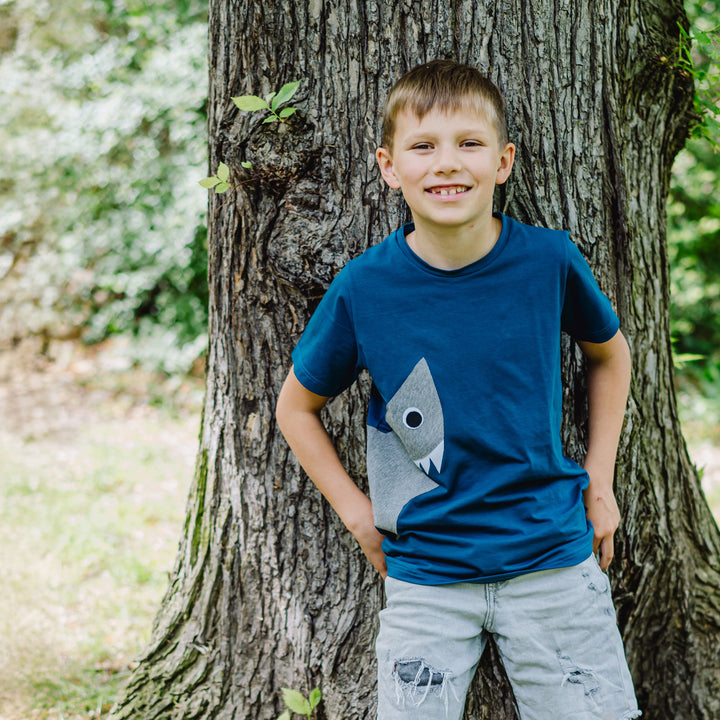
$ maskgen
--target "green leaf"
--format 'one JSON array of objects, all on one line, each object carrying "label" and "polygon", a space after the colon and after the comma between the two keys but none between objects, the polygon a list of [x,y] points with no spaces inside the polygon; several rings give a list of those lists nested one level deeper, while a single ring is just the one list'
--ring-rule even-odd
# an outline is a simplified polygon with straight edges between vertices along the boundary
[{"label": "green leaf", "polygon": [[293,107],[286,107],[279,112],[279,116],[281,119],[285,119],[293,114],[297,111],[297,108]]},{"label": "green leaf", "polygon": [[322,697],[321,689],[315,688],[310,692],[309,700],[311,708],[316,708],[320,702]]},{"label": "green leaf", "polygon": [[269,109],[269,104],[261,98],[253,95],[245,95],[231,98],[234,103],[240,110],[247,111],[255,111]]},{"label": "green leaf", "polygon": [[278,117],[274,115],[272,115],[264,120],[263,123],[264,124],[277,122],[278,121]]},{"label": "green leaf", "polygon": [[266,103],[270,104],[277,93],[276,92],[272,92],[266,96],[265,99]]},{"label": "green leaf", "polygon": [[694,362],[705,359],[706,355],[691,353],[686,353],[674,354],[674,352],[672,358],[674,367],[680,369],[684,368],[687,363]]},{"label": "green leaf", "polygon": [[230,187],[229,183],[224,182],[220,182],[215,188],[215,193],[220,194],[226,192]]},{"label": "green leaf", "polygon": [[230,173],[230,169],[225,163],[221,162],[220,163],[217,170],[217,176],[221,181],[225,182],[228,180]]},{"label": "green leaf", "polygon": [[248,161],[244,161],[240,163],[242,167],[248,170],[252,170],[253,168],[252,162]]},{"label": "green leaf", "polygon": [[286,710],[276,719],[279,720],[291,720],[291,715],[290,711]]},{"label": "green leaf", "polygon": [[198,182],[202,187],[210,189],[217,185],[222,181],[217,177],[208,177],[203,179]]},{"label": "green leaf", "polygon": [[310,705],[307,699],[300,692],[287,688],[283,688],[282,691],[283,695],[283,699],[288,708],[293,712],[300,714],[308,715],[311,711]]},{"label": "green leaf", "polygon": [[296,81],[285,84],[274,97],[272,103],[272,111],[276,110],[276,108],[290,100],[295,94],[301,81]]}]

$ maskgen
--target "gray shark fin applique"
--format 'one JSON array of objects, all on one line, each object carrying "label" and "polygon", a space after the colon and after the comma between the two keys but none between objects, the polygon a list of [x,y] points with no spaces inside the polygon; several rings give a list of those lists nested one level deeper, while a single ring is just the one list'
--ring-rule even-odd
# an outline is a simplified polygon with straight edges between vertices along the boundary
[{"label": "gray shark fin applique", "polygon": [[387,404],[385,419],[394,432],[384,432],[368,425],[367,448],[368,477],[376,527],[396,533],[398,517],[403,507],[412,499],[439,486],[430,476],[431,469],[440,474],[444,453],[444,425],[442,409],[436,388],[426,360],[422,358]]},{"label": "gray shark fin applique", "polygon": [[444,424],[441,404],[427,361],[423,358],[417,364],[411,373],[387,405],[386,420],[396,433],[415,464],[425,472],[429,473],[431,464],[439,474],[441,470],[444,448]]}]

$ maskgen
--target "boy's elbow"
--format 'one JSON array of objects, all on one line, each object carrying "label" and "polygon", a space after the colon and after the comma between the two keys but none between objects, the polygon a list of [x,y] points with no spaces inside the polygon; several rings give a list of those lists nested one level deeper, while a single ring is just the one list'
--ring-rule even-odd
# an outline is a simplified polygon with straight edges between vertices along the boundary
[{"label": "boy's elbow", "polygon": [[621,366],[626,367],[628,372],[630,371],[631,361],[629,346],[622,332],[618,330],[614,337],[605,342],[597,343],[582,341],[578,343],[587,359],[591,365],[610,365],[617,364]]},{"label": "boy's elbow", "polygon": [[601,355],[599,362],[604,367],[613,374],[619,386],[624,388],[627,394],[631,380],[632,366],[632,361],[630,349],[626,339],[622,333],[618,331],[614,338],[606,344],[605,353]]},{"label": "boy's elbow", "polygon": [[279,394],[275,404],[275,418],[279,428],[284,433],[284,427],[286,426],[290,411],[287,388],[288,380],[286,380]]},{"label": "boy's elbow", "polygon": [[306,389],[297,379],[292,368],[279,394],[275,406],[275,417],[281,431],[285,434],[285,429],[300,413],[304,418],[309,414],[318,416],[329,398],[317,395]]},{"label": "boy's elbow", "polygon": [[616,346],[615,350],[619,361],[628,379],[630,379],[632,370],[632,360],[629,345],[622,332],[618,331],[615,337],[616,342]]},{"label": "boy's elbow", "polygon": [[279,397],[275,409],[275,417],[277,425],[284,437],[287,437],[291,419],[291,412],[286,403]]}]

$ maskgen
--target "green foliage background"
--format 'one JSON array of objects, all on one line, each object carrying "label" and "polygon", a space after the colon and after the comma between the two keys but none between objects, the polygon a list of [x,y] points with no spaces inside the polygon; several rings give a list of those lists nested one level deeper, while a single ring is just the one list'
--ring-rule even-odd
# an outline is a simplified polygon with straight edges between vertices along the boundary
[{"label": "green foliage background", "polygon": [[[720,92],[720,39],[716,33],[720,26],[720,0],[687,0],[686,7],[691,23],[691,35],[695,35],[692,52],[696,85],[697,106],[705,112],[708,121],[695,132],[675,162],[670,195],[668,201],[668,228],[671,275],[671,323],[679,365],[677,373],[684,388],[694,387],[711,400],[717,416],[720,405],[720,252],[720,137],[718,131]],[[702,356],[686,363],[682,359],[689,356]]]},{"label": "green foliage background", "polygon": [[[130,359],[167,372],[186,371],[205,348],[207,319],[205,193],[196,182],[206,175],[207,6],[200,0],[63,0],[0,0],[0,89],[4,116],[0,128],[0,343],[33,334],[95,342],[117,334],[132,336]],[[703,356],[680,367],[681,378],[720,398],[720,174],[720,155],[704,137],[692,138],[676,162],[668,206],[672,292],[672,324],[677,357]],[[720,97],[718,42],[695,42],[692,55],[698,91],[711,115]],[[687,0],[692,35],[697,37],[720,25],[720,0]],[[708,124],[705,134],[717,133],[717,124]]]},{"label": "green foliage background", "polygon": [[133,358],[170,372],[187,369],[204,348],[207,318],[205,194],[196,183],[206,172],[207,20],[206,5],[199,0],[65,0],[0,0],[0,75],[3,120],[0,130],[0,339],[9,341],[31,334],[96,341],[118,333],[132,333],[136,341],[130,347]]}]

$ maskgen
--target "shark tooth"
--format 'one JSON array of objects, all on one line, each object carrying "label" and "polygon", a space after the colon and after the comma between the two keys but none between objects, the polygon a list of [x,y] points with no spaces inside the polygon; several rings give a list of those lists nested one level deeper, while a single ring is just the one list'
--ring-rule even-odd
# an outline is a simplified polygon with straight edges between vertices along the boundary
[{"label": "shark tooth", "polygon": [[427,455],[413,462],[428,475],[432,464],[435,468],[437,472],[440,472],[444,453],[444,439]]}]

